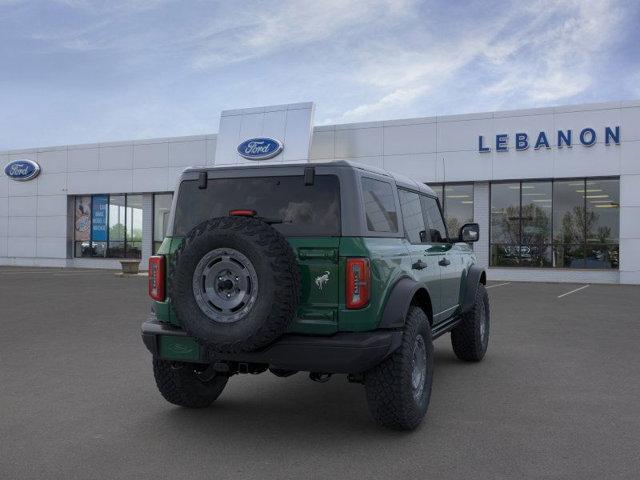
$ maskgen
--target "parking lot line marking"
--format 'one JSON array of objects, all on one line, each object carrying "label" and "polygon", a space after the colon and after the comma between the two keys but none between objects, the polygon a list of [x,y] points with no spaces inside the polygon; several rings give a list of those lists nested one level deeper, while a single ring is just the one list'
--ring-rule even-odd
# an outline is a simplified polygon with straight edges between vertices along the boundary
[{"label": "parking lot line marking", "polygon": [[487,289],[511,284],[511,282],[503,282],[505,283],[496,284],[485,287]]},{"label": "parking lot line marking", "polygon": [[583,286],[573,290],[560,295],[556,298],[561,298],[584,289],[590,286],[589,284]]}]

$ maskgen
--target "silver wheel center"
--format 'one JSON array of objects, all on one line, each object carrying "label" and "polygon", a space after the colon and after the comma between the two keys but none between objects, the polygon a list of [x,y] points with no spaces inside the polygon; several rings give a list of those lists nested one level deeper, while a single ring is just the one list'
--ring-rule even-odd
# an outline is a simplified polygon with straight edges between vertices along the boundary
[{"label": "silver wheel center", "polygon": [[424,393],[424,389],[426,380],[426,366],[427,362],[426,355],[426,348],[424,340],[422,336],[418,335],[414,346],[412,358],[412,389],[414,398],[416,402],[420,402]]},{"label": "silver wheel center", "polygon": [[258,290],[258,282],[256,273],[252,263],[245,255],[232,248],[218,248],[209,252],[200,260],[195,269],[193,277],[193,291],[196,302],[206,316],[218,322],[229,323],[234,322],[244,317],[256,302]]}]

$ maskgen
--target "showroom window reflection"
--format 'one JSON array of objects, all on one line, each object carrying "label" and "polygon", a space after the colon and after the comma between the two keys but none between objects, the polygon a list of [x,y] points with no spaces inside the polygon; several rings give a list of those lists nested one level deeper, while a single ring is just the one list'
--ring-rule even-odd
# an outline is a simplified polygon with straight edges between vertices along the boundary
[{"label": "showroom window reflection", "polygon": [[153,220],[153,253],[156,254],[166,234],[173,195],[172,193],[160,193],[153,195],[153,203],[154,207]]},{"label": "showroom window reflection", "polygon": [[447,225],[448,233],[450,237],[457,237],[460,229],[464,224],[473,222],[474,216],[474,187],[473,183],[455,183],[451,184],[441,184],[429,185],[437,195],[443,210],[444,217]]},{"label": "showroom window reflection", "polygon": [[75,200],[74,255],[78,257],[125,258],[141,258],[142,248],[142,220],[143,216],[142,195],[138,194],[129,194],[113,195],[102,194],[98,195],[77,196]]},{"label": "showroom window reflection", "polygon": [[619,234],[619,179],[594,179],[589,178],[561,181],[540,181],[496,182],[491,184],[490,254],[491,266],[506,266],[605,269],[618,268]]}]

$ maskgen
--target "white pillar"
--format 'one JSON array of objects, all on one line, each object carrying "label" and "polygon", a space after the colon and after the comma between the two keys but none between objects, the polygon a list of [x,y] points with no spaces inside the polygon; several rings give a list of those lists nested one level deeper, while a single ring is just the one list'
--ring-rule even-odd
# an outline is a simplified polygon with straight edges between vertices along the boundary
[{"label": "white pillar", "polygon": [[480,227],[480,238],[474,245],[474,252],[480,266],[487,268],[489,264],[489,233],[490,213],[489,182],[476,182],[474,185],[474,222],[478,223]]},{"label": "white pillar", "polygon": [[619,267],[620,279],[620,283],[635,284],[640,284],[640,190],[638,187],[640,184],[640,174],[620,175],[620,263]]},{"label": "white pillar", "polygon": [[152,255],[153,241],[153,193],[147,193],[143,195],[143,224],[142,247],[141,269],[147,270],[148,258]]}]

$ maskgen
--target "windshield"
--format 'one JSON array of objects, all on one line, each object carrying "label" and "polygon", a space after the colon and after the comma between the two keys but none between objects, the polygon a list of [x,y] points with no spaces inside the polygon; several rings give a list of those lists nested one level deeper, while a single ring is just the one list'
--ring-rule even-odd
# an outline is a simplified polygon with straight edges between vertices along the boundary
[{"label": "windshield", "polygon": [[314,185],[305,185],[304,176],[294,176],[209,179],[207,189],[198,189],[198,180],[188,180],[181,182],[176,207],[173,233],[177,236],[185,236],[193,227],[207,219],[229,215],[229,210],[248,209],[256,211],[258,216],[273,222],[272,226],[286,236],[340,236],[340,226],[339,179],[333,175],[315,175]]}]

